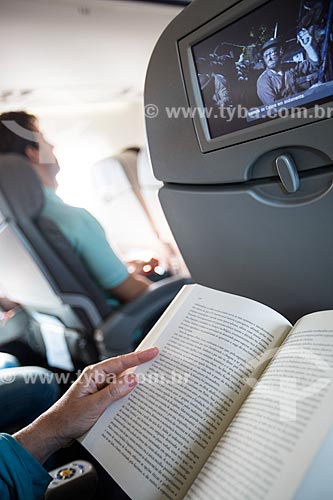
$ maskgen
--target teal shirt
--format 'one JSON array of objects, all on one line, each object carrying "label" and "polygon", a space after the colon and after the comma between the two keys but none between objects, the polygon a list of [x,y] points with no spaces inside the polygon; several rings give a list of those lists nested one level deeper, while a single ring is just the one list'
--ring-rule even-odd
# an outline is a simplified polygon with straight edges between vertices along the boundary
[{"label": "teal shirt", "polygon": [[48,485],[51,482],[52,478],[35,458],[31,455],[11,436],[7,434],[0,434],[0,496],[1,500],[42,500]]},{"label": "teal shirt", "polygon": [[83,263],[90,274],[101,288],[105,290],[110,290],[123,282],[128,276],[127,268],[113,251],[107,240],[104,230],[98,221],[85,209],[73,207],[64,203],[56,194],[54,190],[44,187],[45,204],[42,211],[42,215],[52,220],[67,239]]}]

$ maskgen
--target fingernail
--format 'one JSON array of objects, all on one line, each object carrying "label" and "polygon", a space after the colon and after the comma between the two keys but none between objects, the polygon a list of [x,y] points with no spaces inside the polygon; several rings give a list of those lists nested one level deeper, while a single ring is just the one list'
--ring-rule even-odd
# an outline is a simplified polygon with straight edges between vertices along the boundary
[{"label": "fingernail", "polygon": [[155,346],[148,349],[149,354],[157,354],[159,351],[158,347]]},{"label": "fingernail", "polygon": [[146,349],[142,351],[138,351],[139,358],[140,360],[141,354],[144,359],[147,355],[150,355],[155,356],[159,352],[158,347],[152,347],[147,349]]},{"label": "fingernail", "polygon": [[129,374],[127,377],[127,381],[128,387],[134,387],[137,383],[137,378],[135,374]]}]

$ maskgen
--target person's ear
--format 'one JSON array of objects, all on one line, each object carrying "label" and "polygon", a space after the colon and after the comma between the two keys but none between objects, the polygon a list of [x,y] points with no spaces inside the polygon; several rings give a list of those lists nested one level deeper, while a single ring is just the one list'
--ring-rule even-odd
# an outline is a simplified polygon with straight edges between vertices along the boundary
[{"label": "person's ear", "polygon": [[35,163],[35,164],[39,162],[39,151],[38,149],[31,146],[27,146],[25,149],[25,154],[28,159],[33,163]]}]

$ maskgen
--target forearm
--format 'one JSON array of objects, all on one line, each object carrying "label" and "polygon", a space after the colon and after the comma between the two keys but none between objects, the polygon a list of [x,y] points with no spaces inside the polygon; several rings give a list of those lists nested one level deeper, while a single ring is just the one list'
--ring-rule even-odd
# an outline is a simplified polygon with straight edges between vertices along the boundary
[{"label": "forearm", "polygon": [[320,58],[319,60],[319,55],[316,49],[311,45],[305,49],[307,54],[307,57],[309,61],[315,63],[315,64],[319,64]]},{"label": "forearm", "polygon": [[148,290],[151,283],[148,279],[142,276],[135,274],[128,277],[124,282],[110,290],[110,293],[115,297],[122,302],[126,303],[131,301],[135,299]]},{"label": "forearm", "polygon": [[151,281],[143,276],[136,274],[135,274],[130,277],[132,277],[132,281],[130,289],[128,291],[127,302],[134,300],[141,295],[147,291],[149,287],[152,283]]},{"label": "forearm", "polygon": [[61,436],[56,432],[56,428],[52,422],[48,414],[41,415],[41,416],[29,425],[16,433],[13,436],[24,448],[42,464],[54,453],[67,444],[61,440]]},{"label": "forearm", "polygon": [[140,293],[147,290],[152,283],[149,279],[139,274],[134,274],[134,277],[137,284],[138,290],[140,290]]}]

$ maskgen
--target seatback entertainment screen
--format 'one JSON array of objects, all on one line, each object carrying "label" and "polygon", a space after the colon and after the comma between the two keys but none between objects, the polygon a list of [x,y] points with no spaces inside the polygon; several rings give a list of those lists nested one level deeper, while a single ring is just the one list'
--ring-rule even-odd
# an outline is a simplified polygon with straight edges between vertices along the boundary
[{"label": "seatback entertainment screen", "polygon": [[333,0],[272,0],[191,47],[197,76],[210,134],[212,139],[262,123],[268,120],[291,115],[318,118],[310,113],[323,112],[319,109],[321,104],[332,100],[333,92]]}]

